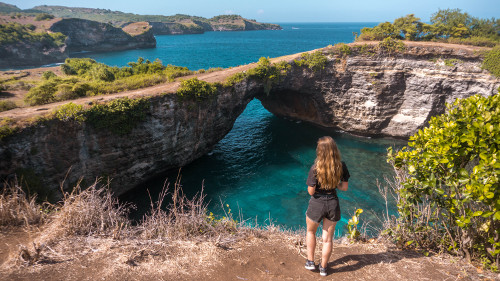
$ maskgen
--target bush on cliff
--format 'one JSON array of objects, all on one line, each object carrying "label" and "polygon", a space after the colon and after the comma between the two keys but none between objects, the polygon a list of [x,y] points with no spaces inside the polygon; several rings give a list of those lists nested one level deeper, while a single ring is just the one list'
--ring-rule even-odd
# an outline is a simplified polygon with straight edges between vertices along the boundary
[{"label": "bush on cliff", "polygon": [[395,39],[388,37],[379,42],[378,47],[380,51],[389,55],[389,56],[396,53],[404,52],[405,48],[405,45],[401,40]]},{"label": "bush on cliff", "polygon": [[256,67],[248,70],[246,74],[248,78],[256,80],[262,82],[264,86],[264,93],[268,94],[273,86],[279,82],[284,77],[291,66],[286,62],[281,62],[277,64],[272,64],[269,58],[261,57],[258,62]]},{"label": "bush on cliff", "polygon": [[176,93],[178,97],[182,99],[186,99],[200,101],[210,98],[217,94],[217,88],[214,84],[199,80],[196,78],[192,78],[187,80],[182,81],[181,84]]},{"label": "bush on cliff", "polygon": [[150,101],[146,98],[134,99],[124,98],[120,98],[105,104],[98,104],[93,106],[85,113],[87,121],[97,129],[105,130],[109,130],[114,133],[120,135],[127,135],[138,123],[143,121],[146,117],[146,115],[149,111]]},{"label": "bush on cliff", "polygon": [[500,77],[500,46],[499,46],[495,48],[494,48],[486,54],[483,62],[482,67],[492,73],[495,77]]},{"label": "bush on cliff", "polygon": [[[328,60],[327,59],[325,55],[320,51],[316,51],[312,53],[305,53],[301,55],[300,59],[294,61],[294,63],[298,66],[305,66],[314,71],[319,71],[325,68],[325,66]],[[348,46],[344,44],[348,49],[349,47]]]},{"label": "bush on cliff", "polygon": [[113,100],[108,103],[94,105],[86,110],[82,105],[75,104],[71,102],[60,106],[54,110],[53,115],[56,119],[66,122],[73,121],[80,123],[85,121],[97,129],[102,130],[108,130],[115,134],[122,135],[128,134],[138,123],[143,121],[149,111],[150,102],[148,98],[130,99],[126,97]]},{"label": "bush on cliff", "polygon": [[389,159],[394,165],[399,175],[400,184],[397,188],[397,196],[399,217],[387,231],[401,244],[427,248],[437,248],[462,254],[469,259],[478,259],[491,266],[494,270],[498,269],[500,253],[500,94],[486,98],[478,95],[458,101],[448,107],[448,113],[431,118],[428,127],[411,137],[408,146],[395,153],[389,150]]}]

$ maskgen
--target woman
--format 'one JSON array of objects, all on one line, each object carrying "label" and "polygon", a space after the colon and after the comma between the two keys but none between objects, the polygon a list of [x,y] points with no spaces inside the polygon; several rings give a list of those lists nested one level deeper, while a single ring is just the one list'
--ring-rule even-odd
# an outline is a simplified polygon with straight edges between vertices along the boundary
[{"label": "woman", "polygon": [[348,180],[350,176],[346,165],[341,160],[340,153],[334,140],[330,136],[326,136],[319,139],[317,145],[315,162],[310,169],[308,178],[306,183],[308,187],[308,192],[311,196],[306,214],[307,231],[306,235],[307,257],[305,268],[311,270],[315,270],[314,256],[316,244],[316,230],[323,219],[323,231],[322,235],[323,243],[321,264],[319,264],[320,276],[327,276],[326,267],[332,251],[332,241],[336,224],[340,219],[340,212],[339,201],[335,190],[347,191],[348,187]]}]

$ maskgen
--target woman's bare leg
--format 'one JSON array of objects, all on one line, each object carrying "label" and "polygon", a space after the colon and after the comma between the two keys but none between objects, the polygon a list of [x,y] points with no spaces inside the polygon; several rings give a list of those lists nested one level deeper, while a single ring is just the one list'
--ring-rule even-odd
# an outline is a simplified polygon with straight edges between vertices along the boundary
[{"label": "woman's bare leg", "polygon": [[314,261],[314,256],[316,244],[316,232],[319,225],[319,223],[313,221],[306,216],[306,220],[307,228],[306,236],[307,256],[308,260]]},{"label": "woman's bare leg", "polygon": [[332,242],[336,224],[336,222],[331,221],[325,218],[323,220],[323,225],[322,238],[323,242],[322,255],[321,267],[326,268],[331,254],[332,252]]}]

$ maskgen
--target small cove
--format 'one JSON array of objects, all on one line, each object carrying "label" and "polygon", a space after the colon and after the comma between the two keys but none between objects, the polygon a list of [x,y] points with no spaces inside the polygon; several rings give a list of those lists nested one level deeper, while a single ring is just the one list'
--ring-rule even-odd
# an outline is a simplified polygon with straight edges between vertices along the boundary
[{"label": "small cove", "polygon": [[[356,208],[361,208],[365,210],[361,218],[363,222],[369,222],[370,229],[380,228],[380,219],[385,212],[385,202],[378,192],[376,181],[383,181],[384,176],[391,176],[391,168],[385,161],[386,147],[393,145],[402,145],[402,141],[387,139],[373,139],[357,137],[316,127],[310,124],[279,118],[266,111],[258,100],[253,100],[237,120],[232,130],[211,152],[183,168],[181,184],[188,197],[198,193],[203,185],[210,211],[222,216],[221,202],[229,206],[236,219],[240,210],[244,219],[261,224],[275,223],[288,228],[296,229],[304,226],[304,215],[309,197],[306,191],[305,182],[309,168],[314,160],[316,140],[323,135],[330,135],[335,138],[351,173],[350,188],[349,192],[339,192],[343,214],[337,230],[339,234],[344,231],[345,225]],[[107,64],[121,66],[140,57],[152,60],[159,58],[165,64],[186,66],[193,70],[214,67],[230,67],[257,61],[262,56],[275,57],[314,49],[342,42],[353,42],[352,32],[358,32],[363,27],[376,25],[376,23],[296,23],[282,25],[285,30],[277,31],[226,32],[211,32],[200,35],[166,36],[157,36],[158,48],[106,53],[81,53],[73,56],[90,57]],[[150,202],[147,190],[154,197],[161,189],[166,179],[173,185],[178,171],[172,171],[160,175],[126,194],[121,198],[137,205],[138,209],[133,215],[138,219],[149,208]],[[395,204],[390,201],[389,212],[395,214]]]}]

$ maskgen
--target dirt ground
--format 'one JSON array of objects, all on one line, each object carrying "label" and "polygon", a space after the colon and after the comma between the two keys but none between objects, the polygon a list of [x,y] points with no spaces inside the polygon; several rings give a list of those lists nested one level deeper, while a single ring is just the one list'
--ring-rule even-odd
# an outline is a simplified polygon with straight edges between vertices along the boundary
[{"label": "dirt ground", "polygon": [[[19,257],[21,244],[32,248],[32,242],[37,240],[38,230],[28,231],[18,228],[0,231],[0,280],[203,280],[371,280],[500,280],[500,274],[484,271],[455,257],[444,255],[431,255],[427,257],[415,251],[404,251],[396,249],[393,245],[379,241],[351,244],[346,239],[335,241],[333,253],[329,261],[328,276],[322,278],[317,271],[309,271],[304,268],[305,257],[304,236],[271,230],[246,236],[240,240],[227,243],[210,242],[125,239],[118,240],[104,237],[84,237],[60,238],[57,243],[43,249],[39,260],[30,265],[21,261]],[[318,252],[316,262],[320,262]]]}]

